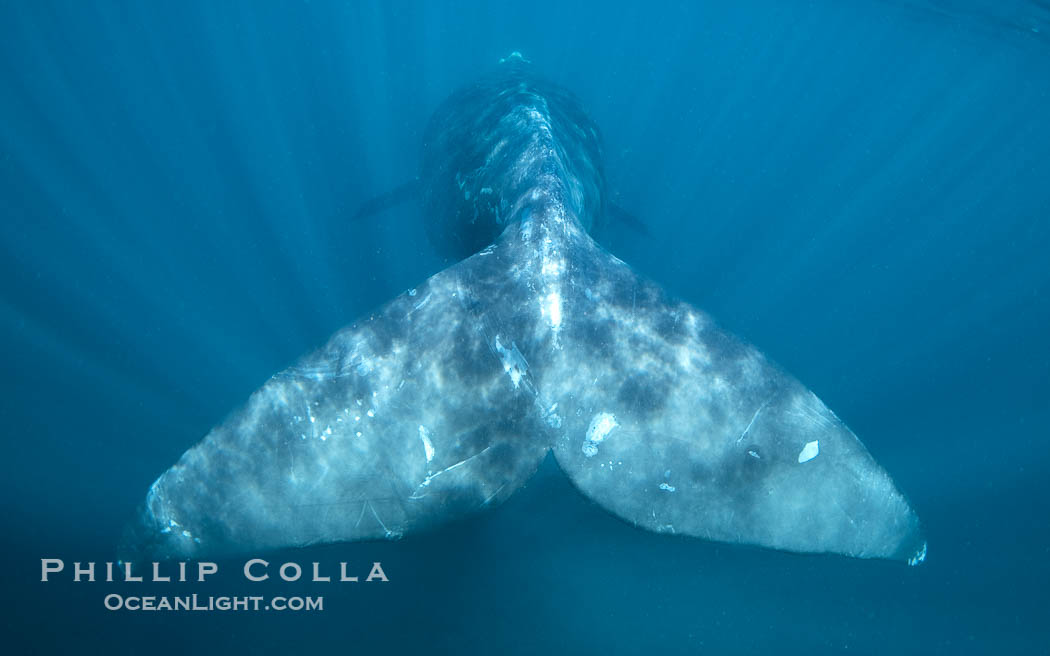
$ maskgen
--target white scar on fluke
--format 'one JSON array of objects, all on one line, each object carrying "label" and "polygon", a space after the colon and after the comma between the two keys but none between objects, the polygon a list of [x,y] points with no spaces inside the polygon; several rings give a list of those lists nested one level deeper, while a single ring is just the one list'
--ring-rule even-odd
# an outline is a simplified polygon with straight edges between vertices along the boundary
[{"label": "white scar on fluke", "polygon": [[[652,531],[789,550],[921,562],[927,553],[917,517],[893,482],[851,431],[816,396],[746,343],[723,331],[703,312],[670,297],[599,246],[591,236],[608,217],[598,129],[567,91],[535,77],[520,55],[506,58],[495,73],[454,94],[437,110],[427,129],[420,177],[396,193],[417,196],[427,213],[426,232],[437,248],[460,261],[333,336],[326,345],[274,376],[155,482],[125,536],[124,556],[183,558],[343,541],[399,537],[503,502],[529,478],[549,452],[583,495],[631,524]],[[371,202],[372,209],[390,205],[395,193]]]}]

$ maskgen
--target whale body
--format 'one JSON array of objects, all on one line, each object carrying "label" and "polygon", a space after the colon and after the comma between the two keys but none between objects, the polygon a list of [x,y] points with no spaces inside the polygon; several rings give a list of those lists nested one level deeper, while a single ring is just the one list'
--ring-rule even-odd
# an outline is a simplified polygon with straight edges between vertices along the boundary
[{"label": "whale body", "polygon": [[921,562],[927,552],[916,513],[854,434],[811,392],[750,345],[722,330],[707,314],[669,296],[598,245],[591,236],[601,221],[605,193],[599,131],[570,93],[535,76],[527,62],[511,57],[489,76],[449,97],[427,127],[419,184],[429,215],[426,231],[441,253],[462,260],[332,336],[326,345],[275,376],[153,483],[125,538],[129,549],[155,558],[184,558],[340,541],[394,538],[502,503],[530,477],[549,451],[582,494],[635,526],[658,532],[786,550]]}]

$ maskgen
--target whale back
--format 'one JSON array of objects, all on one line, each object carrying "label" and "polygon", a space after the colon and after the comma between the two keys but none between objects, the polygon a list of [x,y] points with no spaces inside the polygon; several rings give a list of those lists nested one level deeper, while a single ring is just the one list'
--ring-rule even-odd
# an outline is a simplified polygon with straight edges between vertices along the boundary
[{"label": "whale back", "polygon": [[552,204],[575,216],[587,232],[593,232],[601,221],[605,190],[600,132],[576,98],[565,89],[532,75],[530,64],[520,59],[511,59],[501,63],[497,71],[452,94],[435,112],[425,132],[420,178],[428,237],[441,254],[459,261],[494,242],[507,226],[519,220],[523,209]]}]

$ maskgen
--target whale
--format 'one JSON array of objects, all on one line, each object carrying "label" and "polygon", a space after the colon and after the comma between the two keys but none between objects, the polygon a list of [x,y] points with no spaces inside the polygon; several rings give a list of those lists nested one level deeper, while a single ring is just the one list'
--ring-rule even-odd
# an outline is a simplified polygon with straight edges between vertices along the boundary
[{"label": "whale", "polygon": [[575,95],[538,75],[532,64],[514,55],[440,104],[426,127],[418,182],[428,239],[455,263],[336,333],[324,345],[275,375],[153,482],[122,537],[123,556],[188,559],[337,542],[402,538],[499,505],[520,489],[550,455],[580,494],[626,522],[646,531],[789,551],[922,563],[927,547],[917,515],[895,483],[849,428],[815,394],[745,341],[723,330],[710,316],[644,278],[593,239],[608,214],[600,132]]}]

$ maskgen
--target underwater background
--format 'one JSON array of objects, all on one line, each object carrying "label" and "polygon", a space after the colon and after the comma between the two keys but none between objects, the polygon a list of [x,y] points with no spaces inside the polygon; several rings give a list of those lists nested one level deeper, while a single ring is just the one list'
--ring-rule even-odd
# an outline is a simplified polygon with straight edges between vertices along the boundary
[{"label": "underwater background", "polygon": [[[5,653],[582,653],[1046,653],[1050,646],[1050,483],[1050,5],[1041,1],[780,1],[644,3],[484,2],[0,2],[0,483]],[[153,480],[268,378],[348,323],[446,266],[423,236],[421,209],[411,202],[364,221],[350,221],[359,204],[416,176],[426,120],[442,99],[516,49],[580,98],[603,132],[610,193],[645,229],[614,223],[599,238],[610,251],[761,349],[820,396],[855,432],[907,496],[923,521],[930,552],[924,565],[790,554],[640,532],[584,499],[550,462],[502,508],[400,542],[332,545],[265,555],[272,562],[348,561],[363,578],[371,561],[383,561],[387,584],[244,584],[235,559],[209,584],[73,584],[65,574],[40,583],[40,560],[113,561],[120,533]],[[323,613],[159,613],[106,611],[105,593],[324,595]]]}]

